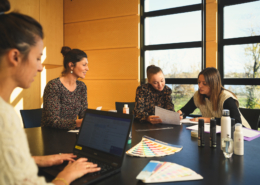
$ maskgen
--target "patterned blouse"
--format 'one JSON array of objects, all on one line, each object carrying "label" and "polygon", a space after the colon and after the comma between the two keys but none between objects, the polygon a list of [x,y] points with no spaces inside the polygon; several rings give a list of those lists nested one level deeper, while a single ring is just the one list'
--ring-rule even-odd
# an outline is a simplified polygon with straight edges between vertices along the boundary
[{"label": "patterned blouse", "polygon": [[171,97],[172,91],[169,87],[165,85],[164,89],[161,91],[159,91],[153,88],[151,84],[147,83],[149,84],[144,84],[138,87],[136,91],[135,107],[134,111],[135,117],[136,118],[142,121],[146,120],[146,118],[150,115],[155,115],[155,106],[158,106],[169,110],[173,110],[174,112],[174,104],[172,103],[172,99]]},{"label": "patterned blouse", "polygon": [[69,91],[61,82],[59,77],[50,81],[46,86],[44,91],[43,102],[43,111],[41,123],[42,126],[48,126],[56,128],[65,129],[76,129],[76,123],[77,115],[79,119],[84,117],[85,110],[88,108],[87,95],[87,89],[86,85],[82,82],[77,80],[76,83],[76,88],[73,92]]}]

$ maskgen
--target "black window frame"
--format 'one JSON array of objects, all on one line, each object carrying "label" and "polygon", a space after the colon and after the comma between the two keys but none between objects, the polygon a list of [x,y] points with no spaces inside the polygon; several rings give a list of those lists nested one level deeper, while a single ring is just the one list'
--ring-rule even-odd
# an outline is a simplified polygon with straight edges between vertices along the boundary
[{"label": "black window frame", "polygon": [[[145,84],[145,54],[144,56],[145,51],[150,50],[154,50],[175,49],[196,48],[201,47],[202,53],[201,70],[205,69],[206,59],[206,23],[206,5],[205,0],[201,0],[201,4],[197,4],[179,7],[153,11],[149,12],[144,12],[144,1],[146,0],[140,0],[140,80],[141,84]],[[145,46],[145,35],[144,37],[145,31],[144,20],[148,17],[153,17],[165,15],[171,15],[181,13],[196,11],[201,10],[202,17],[201,15],[202,36],[202,40],[201,41],[189,42],[177,43],[165,44],[161,44],[151,45]],[[197,78],[165,78],[166,84],[197,84]]]},{"label": "black window frame", "polygon": [[260,85],[260,79],[258,78],[224,78],[224,46],[231,45],[237,45],[255,43],[260,43],[260,36],[256,36],[242,37],[234,38],[224,39],[224,7],[229,6],[246,3],[251,2],[260,1],[258,0],[218,0],[218,69],[220,73],[223,86],[226,85]]}]

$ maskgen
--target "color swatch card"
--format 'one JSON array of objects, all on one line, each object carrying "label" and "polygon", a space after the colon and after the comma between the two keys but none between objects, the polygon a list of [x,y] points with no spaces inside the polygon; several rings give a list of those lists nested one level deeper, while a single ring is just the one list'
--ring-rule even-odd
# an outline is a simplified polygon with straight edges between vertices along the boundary
[{"label": "color swatch card", "polygon": [[144,157],[157,157],[169,155],[176,153],[174,152],[179,152],[183,147],[179,145],[174,145],[157,140],[153,138],[151,138],[147,136],[143,136],[142,140],[136,145],[127,151],[126,154],[131,156]]},{"label": "color swatch card", "polygon": [[192,170],[183,166],[179,165],[175,163],[168,162],[164,162],[151,160],[145,167],[138,175],[135,179],[141,180],[145,183],[169,182],[176,181],[201,180],[203,177]]}]

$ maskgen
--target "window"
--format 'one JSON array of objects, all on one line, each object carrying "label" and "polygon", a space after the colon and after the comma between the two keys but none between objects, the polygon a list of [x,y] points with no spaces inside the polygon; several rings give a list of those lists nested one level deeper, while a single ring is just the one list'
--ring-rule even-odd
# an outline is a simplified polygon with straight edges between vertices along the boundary
[{"label": "window", "polygon": [[198,88],[197,83],[197,77],[199,72],[204,69],[205,61],[205,19],[204,0],[141,0],[141,83],[145,83],[146,71],[147,66],[153,64],[162,68],[166,79],[166,83],[172,90],[172,98],[175,105],[175,110],[178,110],[186,104]]},{"label": "window", "polygon": [[218,46],[219,56],[218,67],[221,74],[224,87],[230,90],[236,94],[240,103],[240,107],[252,108],[260,108],[260,69],[260,22],[259,24],[260,16],[260,1],[256,0],[219,0],[218,10],[219,12],[219,27]]}]

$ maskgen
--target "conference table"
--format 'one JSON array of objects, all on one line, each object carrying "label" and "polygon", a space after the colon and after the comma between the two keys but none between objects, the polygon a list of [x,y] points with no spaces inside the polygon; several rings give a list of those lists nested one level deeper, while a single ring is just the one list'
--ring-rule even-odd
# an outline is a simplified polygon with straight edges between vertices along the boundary
[{"label": "conference table", "polygon": [[[144,135],[169,143],[177,145],[182,145],[183,149],[179,152],[172,155],[161,157],[144,158],[125,155],[121,172],[95,183],[99,185],[122,185],[145,184],[141,181],[135,179],[139,173],[146,165],[150,160],[167,161],[181,165],[191,169],[202,176],[203,176],[203,180],[189,181],[184,181],[164,183],[165,184],[171,184],[182,185],[186,184],[203,185],[217,185],[260,184],[260,138],[244,142],[244,156],[233,155],[229,160],[225,158],[221,149],[220,148],[220,134],[217,134],[217,147],[213,148],[209,147],[209,134],[205,132],[205,147],[198,147],[197,138],[191,137],[191,131],[185,128],[192,125],[184,123],[181,125],[167,125],[161,124],[157,125],[153,125],[149,123],[142,123],[135,121],[132,126],[132,143],[127,145],[127,150],[139,143]],[[31,153],[33,155],[44,155],[62,153],[71,153],[77,137],[77,134],[69,132],[65,130],[43,127],[25,129],[27,136]],[[151,129],[169,127],[173,127],[173,129],[141,131],[135,131],[138,129]],[[40,173],[46,176],[47,180],[52,180],[52,178],[46,174]],[[157,184],[164,184],[162,183],[154,183]]]}]

